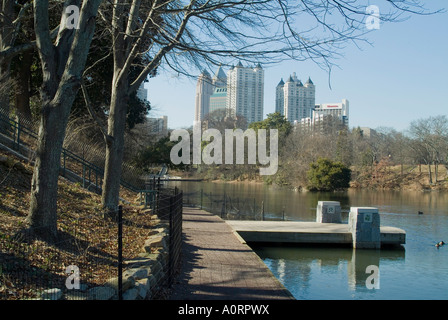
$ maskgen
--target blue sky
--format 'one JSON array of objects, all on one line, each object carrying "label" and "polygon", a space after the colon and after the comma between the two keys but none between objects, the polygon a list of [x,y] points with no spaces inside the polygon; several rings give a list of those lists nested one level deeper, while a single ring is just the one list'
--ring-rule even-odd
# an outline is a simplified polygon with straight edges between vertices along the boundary
[{"label": "blue sky", "polygon": [[[440,115],[448,115],[448,44],[448,12],[436,15],[426,16],[414,15],[404,22],[381,24],[380,29],[371,31],[367,36],[372,45],[362,43],[361,49],[349,44],[343,52],[344,56],[336,61],[338,67],[332,69],[329,88],[329,74],[310,61],[301,62],[285,61],[277,65],[265,67],[265,86],[264,115],[275,111],[275,88],[281,78],[287,79],[294,71],[303,82],[310,76],[316,86],[316,103],[336,103],[345,98],[350,102],[350,127],[391,127],[399,131],[405,131],[413,120]],[[168,126],[172,129],[192,126],[194,117],[196,80],[166,72],[150,80],[145,86],[148,90],[148,99],[152,105],[151,117],[168,116]],[[430,9],[447,7],[447,0],[430,1]]]}]

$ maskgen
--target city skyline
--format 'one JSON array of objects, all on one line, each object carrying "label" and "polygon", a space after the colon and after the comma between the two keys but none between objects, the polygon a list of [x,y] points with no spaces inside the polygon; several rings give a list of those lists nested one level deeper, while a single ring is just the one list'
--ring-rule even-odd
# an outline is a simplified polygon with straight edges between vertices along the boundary
[{"label": "city skyline", "polygon": [[[427,16],[414,16],[403,22],[381,24],[380,29],[369,32],[367,38],[374,45],[362,44],[359,48],[349,43],[344,51],[344,57],[336,61],[337,66],[329,73],[310,61],[299,62],[295,61],[288,61],[275,65],[262,65],[265,72],[264,99],[264,116],[275,111],[275,92],[278,81],[295,71],[298,78],[304,82],[310,77],[318,88],[315,100],[316,104],[332,103],[346,99],[350,100],[350,127],[391,127],[399,131],[406,130],[413,120],[440,115],[448,115],[448,91],[446,87],[445,76],[448,72],[448,44],[443,38],[448,32],[448,13]],[[161,71],[160,75],[145,84],[149,94],[148,98],[153,108],[149,116],[169,115],[171,129],[191,126],[194,120],[196,79],[179,76],[168,71]],[[438,9],[443,6],[441,0],[432,2],[430,9]]]}]

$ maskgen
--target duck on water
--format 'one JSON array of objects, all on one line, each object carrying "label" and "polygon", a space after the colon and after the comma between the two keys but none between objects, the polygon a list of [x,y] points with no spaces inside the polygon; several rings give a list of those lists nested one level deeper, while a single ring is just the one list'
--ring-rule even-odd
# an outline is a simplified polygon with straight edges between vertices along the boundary
[{"label": "duck on water", "polygon": [[441,241],[439,242],[435,245],[438,249],[441,245],[442,246],[446,243],[443,241]]}]

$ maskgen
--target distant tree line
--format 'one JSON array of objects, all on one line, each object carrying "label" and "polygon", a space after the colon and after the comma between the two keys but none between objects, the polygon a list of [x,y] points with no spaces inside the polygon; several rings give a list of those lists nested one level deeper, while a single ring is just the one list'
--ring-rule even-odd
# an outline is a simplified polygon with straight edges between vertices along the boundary
[{"label": "distant tree line", "polygon": [[327,159],[351,169],[351,181],[356,185],[369,187],[368,183],[379,176],[381,170],[395,166],[400,168],[398,175],[405,176],[405,166],[410,167],[418,166],[421,172],[421,165],[427,166],[429,184],[436,184],[439,180],[439,166],[446,166],[448,158],[448,118],[444,115],[414,120],[406,131],[400,132],[392,128],[380,127],[373,130],[363,130],[358,127],[350,129],[346,127],[328,126],[326,130],[313,131],[305,130],[292,130],[280,152],[279,171],[273,179],[274,183],[299,187],[305,187],[310,184],[306,177],[311,165],[321,158]]},{"label": "distant tree line", "polygon": [[[265,120],[247,125],[243,117],[232,118],[219,110],[207,115],[205,122],[209,128],[215,128],[221,131],[238,128],[267,129],[275,128],[279,130],[279,167],[276,175],[260,177],[257,170],[257,165],[216,164],[181,167],[182,170],[189,170],[206,179],[235,180],[256,180],[262,179],[267,183],[283,186],[313,190],[333,190],[346,188],[351,185],[369,187],[369,183],[378,179],[393,166],[398,168],[398,175],[405,176],[405,168],[418,168],[419,172],[424,165],[427,169],[429,185],[440,182],[439,168],[448,164],[448,117],[443,115],[412,121],[407,130],[400,132],[392,128],[381,127],[374,129],[355,127],[351,129],[345,126],[337,119],[327,119],[325,124],[317,129],[311,129],[303,127],[295,127],[278,113],[268,114]],[[168,138],[158,141],[165,145],[166,153],[172,144]],[[168,161],[166,155],[163,161]]]}]

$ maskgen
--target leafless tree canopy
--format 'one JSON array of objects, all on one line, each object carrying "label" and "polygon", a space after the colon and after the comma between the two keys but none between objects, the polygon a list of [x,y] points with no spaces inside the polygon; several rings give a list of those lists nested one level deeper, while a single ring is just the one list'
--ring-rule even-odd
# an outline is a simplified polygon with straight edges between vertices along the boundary
[{"label": "leafless tree canopy", "polygon": [[[136,78],[129,89],[134,90],[148,74],[152,73],[160,65],[186,75],[195,74],[193,66],[202,69],[208,64],[232,64],[237,59],[250,62],[275,63],[285,59],[304,60],[312,60],[328,70],[349,42],[357,44],[361,41],[368,41],[366,35],[369,31],[365,25],[369,13],[365,11],[370,2],[361,0],[309,0],[295,1],[269,0],[235,1],[201,0],[182,1],[172,0],[160,0],[146,1],[124,1],[104,2],[100,11],[101,18],[108,26],[115,39],[127,53],[144,55],[148,63],[144,65],[145,69],[141,76]],[[418,0],[401,0],[399,1],[385,1],[380,5],[381,11],[379,18],[382,22],[403,20],[412,13],[425,14],[429,13]]]}]

